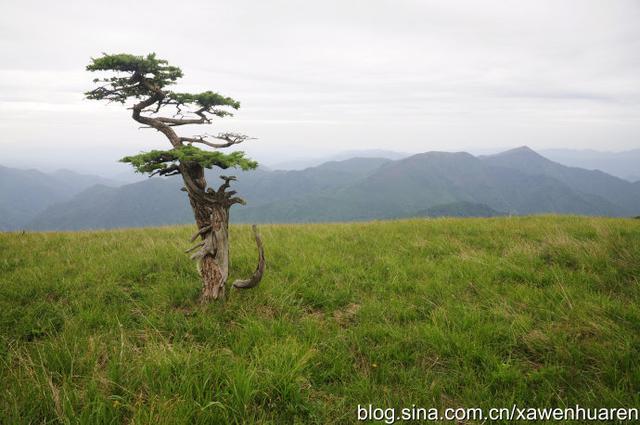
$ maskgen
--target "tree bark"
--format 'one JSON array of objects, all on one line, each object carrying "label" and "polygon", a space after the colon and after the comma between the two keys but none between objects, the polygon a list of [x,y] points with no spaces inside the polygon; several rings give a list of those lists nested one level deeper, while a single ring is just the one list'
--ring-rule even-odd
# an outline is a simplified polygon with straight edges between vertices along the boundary
[{"label": "tree bark", "polygon": [[[202,241],[187,251],[198,250],[190,257],[198,261],[198,269],[203,281],[203,286],[201,298],[202,302],[224,298],[229,271],[229,208],[236,203],[245,203],[240,198],[234,197],[235,191],[227,191],[231,181],[236,179],[232,176],[220,176],[225,182],[215,191],[209,187],[205,192],[207,183],[204,177],[204,170],[198,165],[181,165],[180,169],[185,185],[184,189],[188,194],[198,229],[191,239],[192,243],[199,237]],[[262,278],[265,267],[264,252],[260,236],[254,224],[253,231],[258,251],[258,264],[254,273],[250,278],[243,280],[236,280],[232,285],[238,289],[247,289],[257,286]]]},{"label": "tree bark", "polygon": [[229,247],[228,226],[229,214],[228,207],[219,204],[210,206],[202,205],[190,198],[196,220],[196,222],[199,228],[210,226],[210,229],[200,236],[208,249],[200,260],[198,267],[203,283],[201,299],[204,302],[224,298],[229,266]]},{"label": "tree bark", "polygon": [[198,270],[203,282],[201,298],[202,302],[224,298],[229,267],[229,238],[228,234],[229,222],[229,204],[223,191],[205,193],[206,183],[204,176],[204,169],[198,165],[182,167],[182,173],[198,230],[196,236],[201,238],[201,248],[191,257],[198,260]]}]

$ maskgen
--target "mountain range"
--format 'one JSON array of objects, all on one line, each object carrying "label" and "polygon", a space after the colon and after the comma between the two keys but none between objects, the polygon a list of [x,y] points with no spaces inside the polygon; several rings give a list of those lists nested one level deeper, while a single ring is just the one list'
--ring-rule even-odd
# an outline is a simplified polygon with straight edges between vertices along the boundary
[{"label": "mountain range", "polygon": [[[625,151],[615,152],[584,149],[545,149],[537,152],[546,158],[564,165],[592,170],[599,170],[612,175],[632,182],[640,181],[640,149],[633,149]],[[413,155],[409,153],[377,149],[370,149],[366,150],[351,150],[321,157],[290,159],[286,161],[270,162],[267,166],[272,169],[293,170],[302,170],[310,167],[314,167],[330,161],[340,161],[356,157],[365,158],[385,158],[395,160],[406,158]],[[493,149],[482,149],[478,151],[473,151],[477,154],[491,154],[501,151]]]},{"label": "mountain range", "polygon": [[[526,146],[494,155],[476,156],[463,152],[428,152],[394,160],[385,158],[356,158],[328,162],[301,170],[281,170],[259,169],[249,172],[224,172],[239,176],[233,187],[247,202],[247,206],[234,206],[231,215],[233,222],[302,222],[368,220],[421,216],[484,216],[550,213],[613,216],[640,216],[640,182],[633,183],[600,171],[565,166],[547,159]],[[157,178],[119,186],[95,176],[69,176],[61,181],[35,174],[38,178],[14,174],[11,180],[4,178],[10,169],[2,167],[0,171],[0,229],[66,230],[163,225],[192,222],[193,218],[179,177]],[[208,171],[208,182],[217,187],[216,172]]]},{"label": "mountain range", "polygon": [[607,152],[591,150],[555,149],[547,149],[540,152],[544,156],[552,160],[568,166],[578,167],[592,170],[596,169],[621,178],[631,181],[640,181],[640,149],[636,149],[619,152]]},{"label": "mountain range", "polygon": [[27,227],[29,222],[37,215],[53,204],[68,201],[84,190],[98,184],[109,186],[119,186],[119,182],[109,179],[93,175],[80,174],[67,170],[61,170],[51,173],[45,173],[35,170],[27,170],[17,169],[0,166],[0,230],[12,230]]},{"label": "mountain range", "polygon": [[272,169],[283,170],[303,170],[311,167],[315,167],[327,162],[338,161],[342,161],[353,158],[384,158],[394,160],[402,159],[411,156],[411,153],[400,152],[380,149],[366,149],[364,150],[349,150],[330,155],[315,157],[310,157],[294,158],[283,161],[269,163],[268,167]]}]

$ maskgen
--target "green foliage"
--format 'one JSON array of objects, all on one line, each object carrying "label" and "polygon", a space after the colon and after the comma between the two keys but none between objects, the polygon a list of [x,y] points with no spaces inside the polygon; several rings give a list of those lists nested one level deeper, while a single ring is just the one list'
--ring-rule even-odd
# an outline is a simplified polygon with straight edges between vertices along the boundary
[{"label": "green foliage", "polygon": [[[155,90],[164,88],[175,83],[183,74],[180,68],[169,65],[166,60],[156,58],[155,52],[145,56],[139,56],[128,54],[105,54],[99,58],[93,58],[90,64],[85,68],[89,71],[111,71],[117,74],[107,77],[94,79],[94,83],[102,83],[103,85],[85,94],[88,99],[107,100],[123,103],[129,98],[137,98],[154,95]],[[199,93],[176,93],[168,90],[164,91],[164,99],[159,100],[161,106],[171,105],[180,106],[194,106],[203,111],[222,117],[231,115],[229,112],[214,108],[222,106],[227,106],[237,110],[240,106],[240,102],[229,97],[210,91]]]},{"label": "green foliage", "polygon": [[129,54],[121,54],[109,55],[105,54],[99,58],[92,58],[92,63],[85,68],[89,71],[112,71],[138,73],[146,77],[153,76],[159,83],[170,84],[183,76],[182,71],[177,67],[168,65],[168,61],[161,59],[157,59],[155,53],[151,53],[146,56],[137,56]]},{"label": "green foliage", "polygon": [[[528,217],[524,218],[412,220],[370,223],[260,226],[270,265],[259,288],[244,292],[233,291],[225,304],[199,305],[201,282],[192,262],[175,247],[194,233],[192,225],[102,232],[0,234],[0,424],[72,423],[201,424],[338,424],[356,423],[356,405],[371,403],[380,407],[507,407],[513,405],[537,407],[634,407],[640,404],[640,230],[639,220],[562,217]],[[249,226],[230,226],[233,243],[230,280],[251,274],[255,266],[255,247]]]},{"label": "green foliage", "polygon": [[[129,54],[105,54],[99,58],[94,58],[86,68],[89,72],[102,71],[110,71],[116,74],[103,78],[96,78],[93,82],[103,84],[85,94],[88,99],[105,100],[124,103],[131,98],[147,98],[133,107],[135,119],[142,122],[140,117],[149,118],[140,114],[144,112],[150,114],[159,113],[163,107],[172,106],[176,108],[178,116],[189,112],[198,116],[197,124],[209,123],[211,115],[221,117],[233,114],[218,107],[230,107],[237,110],[240,106],[240,102],[211,91],[199,93],[180,93],[164,90],[166,86],[173,84],[183,76],[181,69],[171,65],[165,60],[156,58],[155,52],[145,56],[137,56]],[[215,166],[222,168],[237,167],[245,170],[257,168],[257,162],[245,158],[243,152],[234,152],[227,154],[219,152],[209,152],[189,145],[167,150],[157,150],[123,158],[121,162],[131,163],[138,172],[165,175],[179,174],[178,165],[182,163],[198,164],[206,169]],[[159,117],[156,126],[163,125]],[[185,112],[184,107],[191,110]],[[243,136],[242,141],[247,138]]]},{"label": "green foliage", "polygon": [[223,96],[217,93],[210,91],[195,94],[187,93],[176,93],[172,92],[168,94],[170,98],[182,104],[196,104],[203,108],[210,108],[218,106],[229,106],[235,109],[239,109],[240,105],[240,102],[228,97]]},{"label": "green foliage", "polygon": [[229,153],[225,153],[218,151],[206,151],[190,145],[188,145],[168,150],[154,150],[136,155],[124,157],[120,161],[125,163],[129,163],[135,168],[136,172],[143,173],[151,173],[163,170],[174,170],[179,163],[189,164],[190,163],[196,163],[205,168],[211,168],[214,166],[224,169],[235,167],[246,171],[257,167],[257,162],[244,157],[244,152],[240,151],[236,151]]},{"label": "green foliage", "polygon": [[104,83],[107,87],[99,88],[85,93],[86,98],[100,100],[105,99],[124,103],[128,97],[139,98],[153,94],[152,88],[160,89],[175,83],[177,79],[183,76],[181,69],[177,67],[169,65],[167,61],[162,59],[157,59],[154,52],[145,56],[137,56],[129,54],[117,54],[111,55],[105,54],[99,58],[93,58],[90,64],[85,68],[89,71],[113,71],[120,75],[94,79],[95,83]]}]

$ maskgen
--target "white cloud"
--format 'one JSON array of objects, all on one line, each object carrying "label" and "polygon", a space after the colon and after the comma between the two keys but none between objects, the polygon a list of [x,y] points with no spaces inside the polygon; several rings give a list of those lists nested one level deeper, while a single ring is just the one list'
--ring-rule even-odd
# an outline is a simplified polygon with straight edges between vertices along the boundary
[{"label": "white cloud", "polygon": [[[260,138],[260,143],[245,149],[258,155],[290,155],[298,157],[305,152],[371,148],[411,151],[505,147],[526,143],[535,148],[564,147],[620,150],[640,147],[640,4],[635,1],[446,1],[329,0],[317,2],[239,0],[233,3],[207,0],[183,2],[103,2],[93,1],[65,2],[22,1],[4,5],[0,23],[0,123],[5,138],[0,142],[0,162],[36,157],[51,158],[55,148],[57,161],[103,166],[123,153],[165,144],[156,134],[140,132],[126,110],[82,100],[82,92],[90,88],[92,76],[83,71],[90,57],[104,52],[155,52],[183,68],[182,90],[212,89],[242,100],[242,107],[235,119],[219,122],[218,128],[242,131]],[[100,159],[92,154],[91,143],[102,145]]]}]

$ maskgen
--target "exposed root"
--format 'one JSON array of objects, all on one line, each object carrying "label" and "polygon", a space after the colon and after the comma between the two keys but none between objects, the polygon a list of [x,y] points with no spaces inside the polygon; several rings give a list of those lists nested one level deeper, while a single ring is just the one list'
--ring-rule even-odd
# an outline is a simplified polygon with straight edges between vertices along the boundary
[{"label": "exposed root", "polygon": [[259,256],[258,260],[258,264],[255,271],[252,276],[248,279],[239,280],[234,281],[233,286],[238,289],[247,289],[255,287],[259,284],[262,278],[264,272],[265,266],[265,262],[264,251],[260,235],[259,234],[255,223],[252,228],[258,249]]}]

